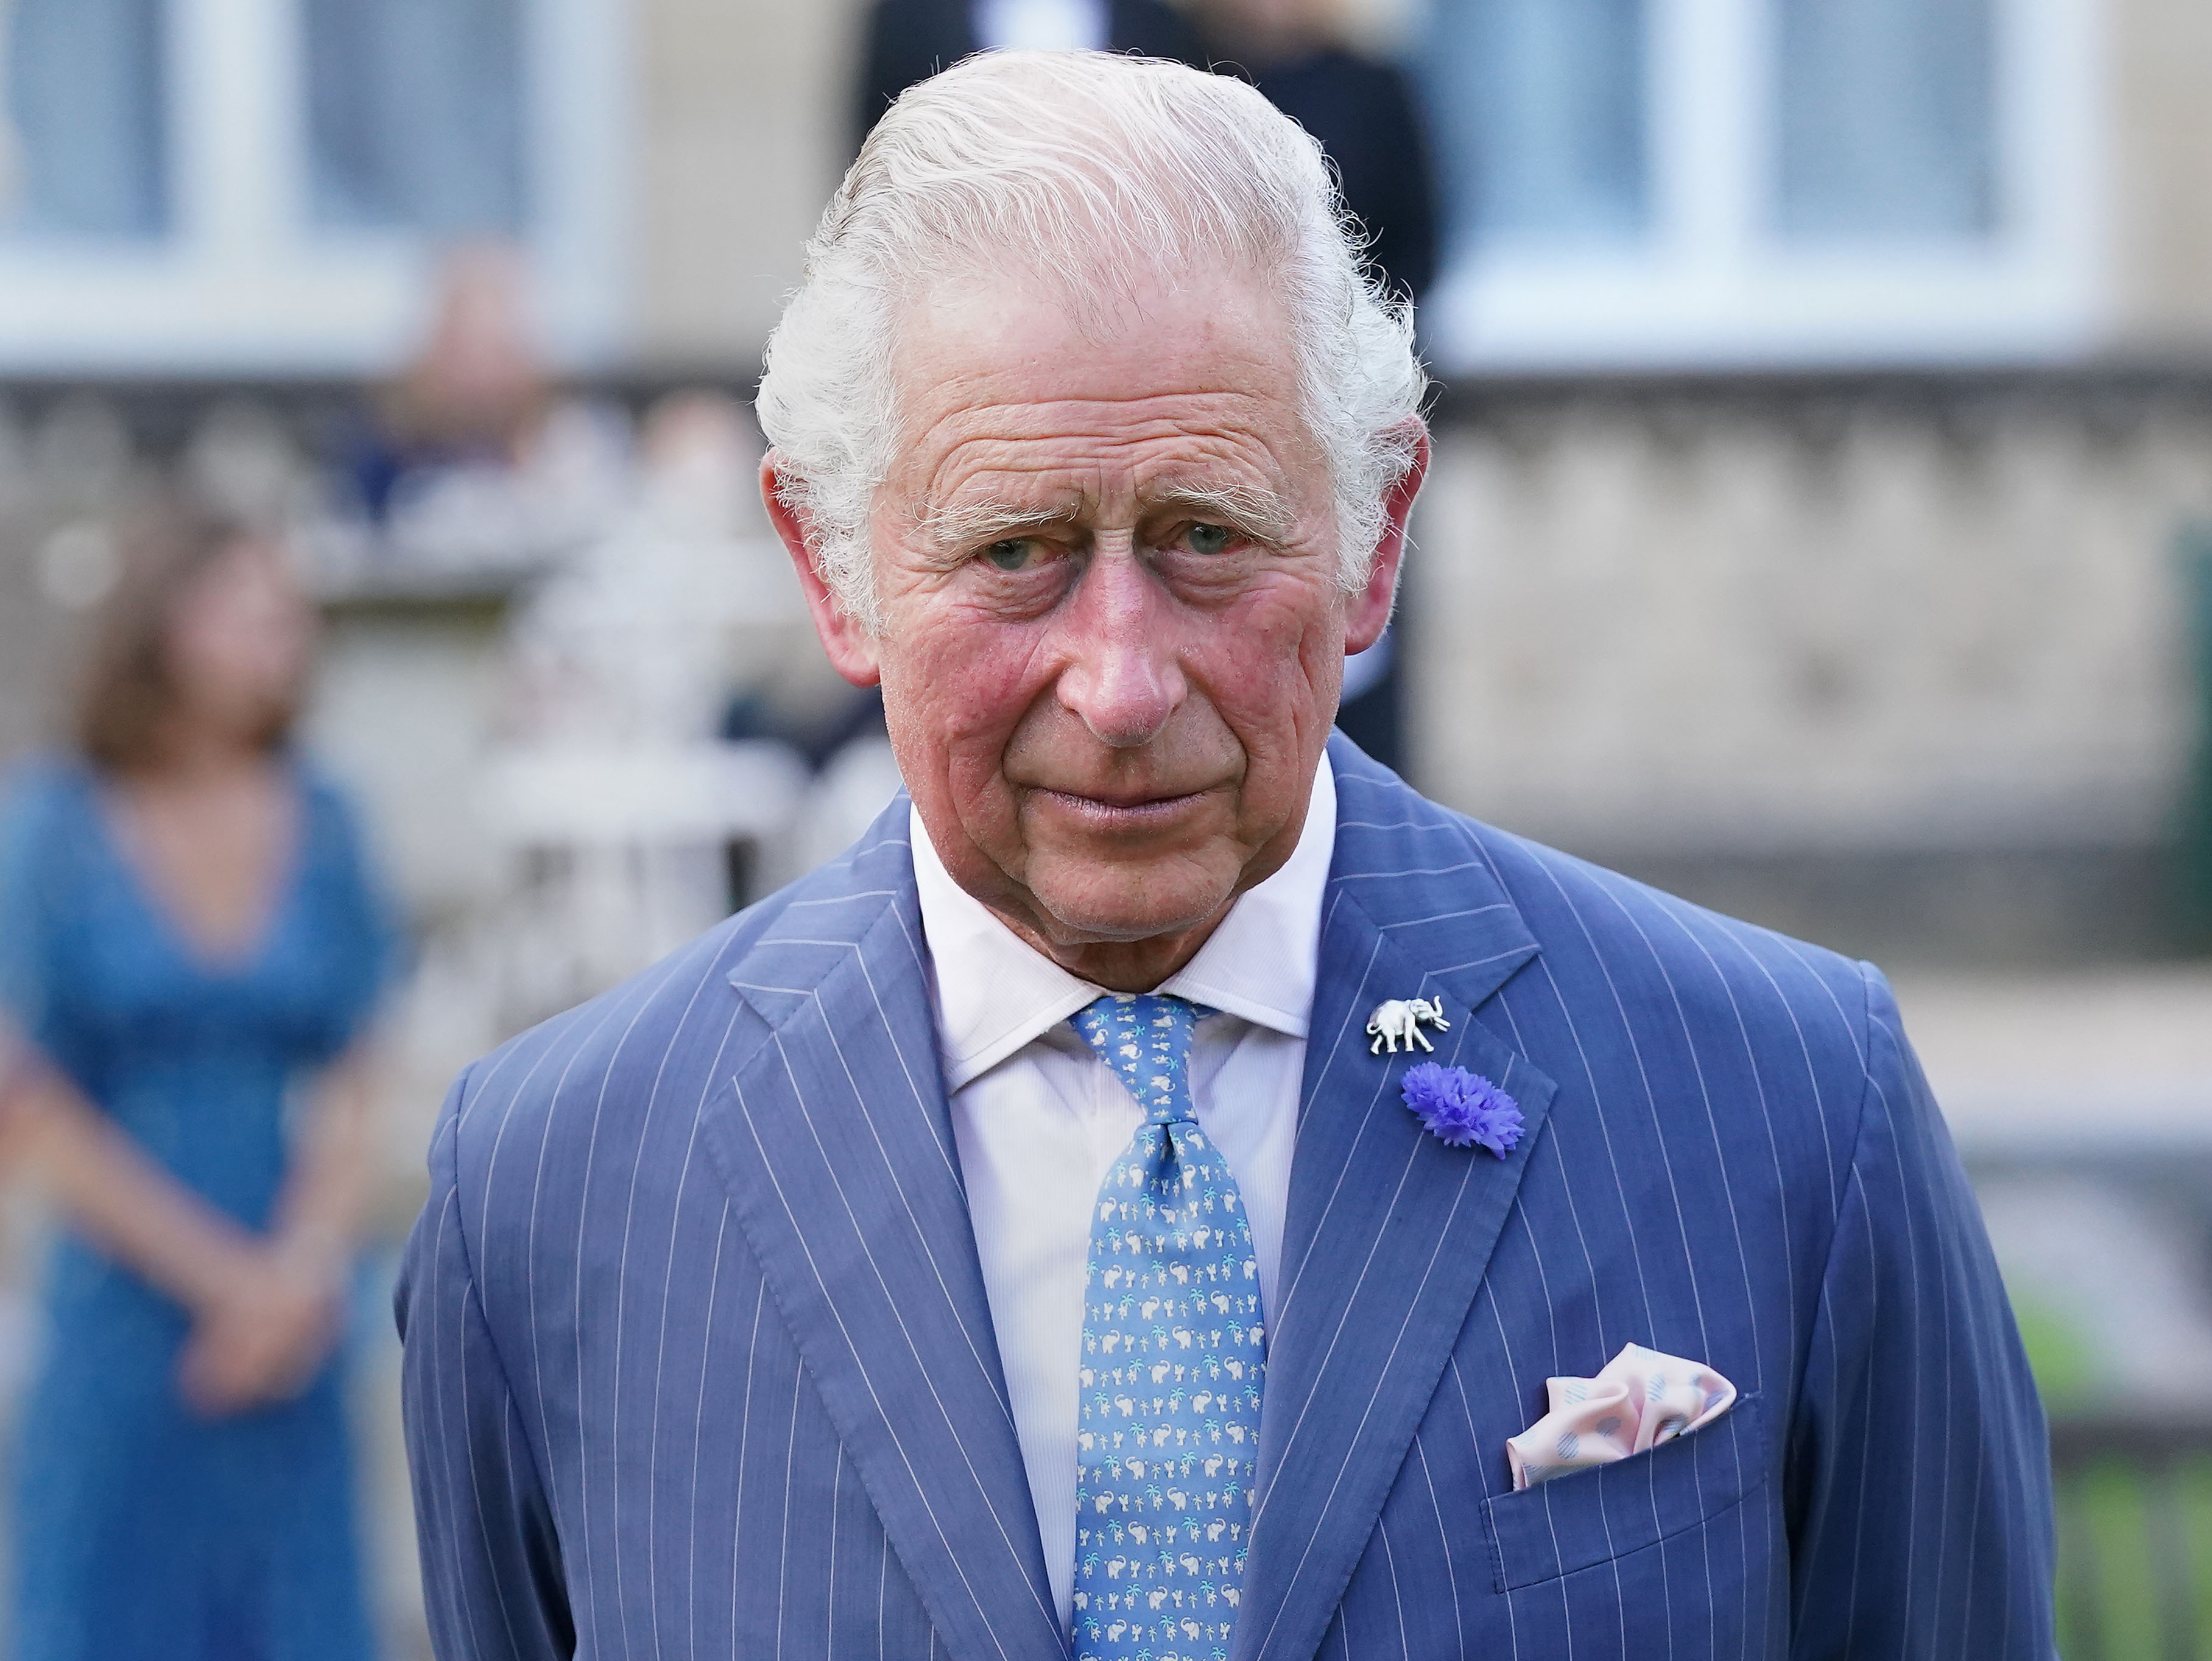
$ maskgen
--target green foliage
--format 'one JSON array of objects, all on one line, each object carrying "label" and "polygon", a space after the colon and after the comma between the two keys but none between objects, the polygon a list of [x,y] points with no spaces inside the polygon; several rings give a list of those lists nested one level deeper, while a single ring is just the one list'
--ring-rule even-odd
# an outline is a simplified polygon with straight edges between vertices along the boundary
[{"label": "green foliage", "polygon": [[[2212,1455],[2196,1455],[2159,1470],[2121,1458],[2100,1461],[2063,1476],[2057,1483],[2059,1632],[2062,1652],[2075,1661],[2164,1661],[2174,1652],[2166,1628],[2169,1618],[2193,1618],[2196,1653],[2212,1656]],[[2110,1388],[2094,1348],[2075,1319],[2029,1292],[2014,1292],[2016,1323],[2046,1408],[2054,1420],[2112,1407]],[[2167,1609],[2160,1571],[2186,1581],[2179,1608]]]},{"label": "green foliage", "polygon": [[2055,1415],[2082,1409],[2093,1401],[2100,1385],[2095,1352],[2075,1321],[2029,1294],[2015,1293],[2012,1300],[2016,1324],[2040,1394],[2047,1410]]},{"label": "green foliage", "polygon": [[2101,1656],[2105,1661],[2160,1661],[2169,1653],[2159,1574],[2160,1564],[2169,1559],[2187,1575],[2186,1616],[2193,1618],[2197,1653],[2212,1652],[2212,1457],[2197,1456],[2159,1474],[2124,1461],[2100,1462],[2061,1483],[2057,1497],[2060,1530],[2059,1628],[2062,1648],[2069,1657]]}]

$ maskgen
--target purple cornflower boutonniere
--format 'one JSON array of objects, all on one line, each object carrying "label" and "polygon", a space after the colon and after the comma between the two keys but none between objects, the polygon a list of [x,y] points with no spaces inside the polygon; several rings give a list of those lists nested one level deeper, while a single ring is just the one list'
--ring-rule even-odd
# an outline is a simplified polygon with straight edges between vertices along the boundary
[{"label": "purple cornflower boutonniere", "polygon": [[1463,1069],[1428,1062],[1408,1068],[1402,1078],[1403,1100],[1429,1132],[1450,1147],[1463,1147],[1480,1143],[1501,1159],[1516,1147],[1523,1129],[1523,1118],[1514,1099],[1487,1078]]}]

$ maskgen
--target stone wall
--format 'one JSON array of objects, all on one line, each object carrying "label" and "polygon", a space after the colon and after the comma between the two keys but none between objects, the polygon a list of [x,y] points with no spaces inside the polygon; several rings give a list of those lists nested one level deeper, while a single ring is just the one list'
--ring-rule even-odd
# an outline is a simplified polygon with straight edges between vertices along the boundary
[{"label": "stone wall", "polygon": [[1416,773],[1431,792],[1480,816],[1637,871],[1710,903],[1872,954],[1996,960],[2129,953],[2173,944],[2164,868],[2200,716],[2176,548],[2183,526],[2212,513],[2212,398],[2184,381],[2074,377],[1492,388],[1446,410],[1406,601]]},{"label": "stone wall", "polygon": [[1422,517],[1407,615],[1414,642],[1419,771],[1448,800],[1542,835],[1656,850],[2035,846],[2155,838],[2171,809],[2196,712],[2185,663],[2174,541],[2183,524],[2212,512],[2212,404],[2186,389],[2056,380],[1996,388],[1931,379],[1910,385],[1711,385],[1493,393],[1444,426]]}]

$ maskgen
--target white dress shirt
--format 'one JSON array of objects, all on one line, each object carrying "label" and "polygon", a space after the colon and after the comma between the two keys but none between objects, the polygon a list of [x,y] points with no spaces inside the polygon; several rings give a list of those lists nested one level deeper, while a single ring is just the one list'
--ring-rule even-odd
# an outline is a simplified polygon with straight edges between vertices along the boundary
[{"label": "white dress shirt", "polygon": [[[945,1085],[981,1268],[1051,1582],[1064,1628],[1072,1615],[1079,1408],[1077,1382],[1092,1208],[1101,1185],[1144,1119],[1115,1075],[1070,1026],[1067,1018],[1103,993],[1039,954],[949,876],[915,813],[912,818],[912,846]],[[1333,773],[1323,756],[1297,846],[1282,869],[1242,896],[1189,963],[1158,989],[1224,1012],[1199,1021],[1189,1064],[1197,1119],[1227,1161],[1243,1197],[1255,1251],[1264,1313],[1273,1312],[1325,888],[1334,852],[1336,814]]]}]

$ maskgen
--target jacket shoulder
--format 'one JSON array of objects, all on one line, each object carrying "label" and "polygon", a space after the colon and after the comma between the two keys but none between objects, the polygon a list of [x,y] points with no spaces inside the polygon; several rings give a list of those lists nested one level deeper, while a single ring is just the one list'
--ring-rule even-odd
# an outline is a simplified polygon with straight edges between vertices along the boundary
[{"label": "jacket shoulder", "polygon": [[1549,982],[1567,1016],[1585,1028],[1658,1021],[1762,1047],[1804,1047],[1808,1061],[1839,1088],[1864,1079],[1872,1011],[1887,994],[1877,970],[1836,952],[1701,906],[1617,872],[1489,825],[1425,797],[1356,752],[1337,757],[1340,830],[1368,837],[1367,864],[1391,864],[1409,872],[1466,870],[1475,884],[1513,906],[1537,949],[1537,961],[1505,985],[1509,997],[1530,975]]},{"label": "jacket shoulder", "polygon": [[1802,1013],[1846,1011],[1862,1029],[1871,967],[1826,948],[1710,909],[1598,864],[1469,820],[1469,833],[1547,949],[1602,955],[1609,971],[1638,983],[1654,978],[1681,989],[1698,985],[1761,1002],[1778,1000]]},{"label": "jacket shoulder", "polygon": [[1755,1117],[1781,1163],[1822,1189],[1853,1157],[1876,1086],[1884,1044],[1875,1023],[1895,1017],[1886,984],[1871,965],[1698,906],[1601,867],[1482,825],[1468,828],[1539,943],[1539,960],[1505,991],[1526,1031],[1545,1034],[1540,1063],[1558,1077],[1590,1080],[1586,1107],[1609,1118],[1618,1104],[1642,1102],[1656,1121],[1692,1140],[1709,1129],[1713,1113]]}]

